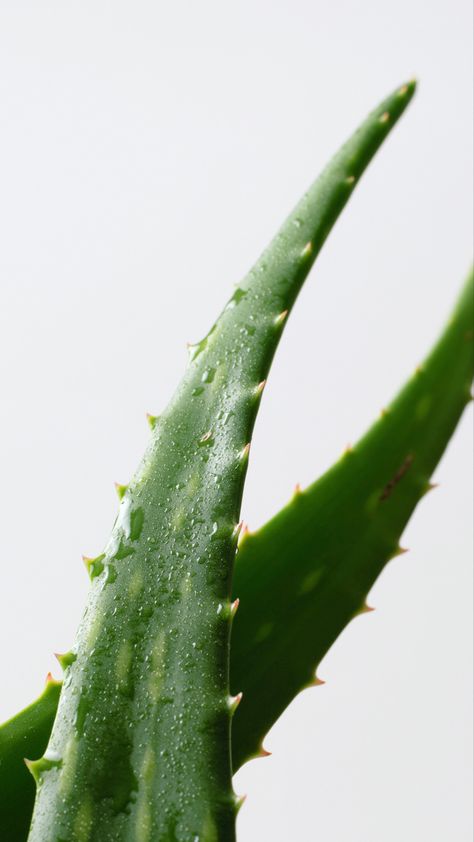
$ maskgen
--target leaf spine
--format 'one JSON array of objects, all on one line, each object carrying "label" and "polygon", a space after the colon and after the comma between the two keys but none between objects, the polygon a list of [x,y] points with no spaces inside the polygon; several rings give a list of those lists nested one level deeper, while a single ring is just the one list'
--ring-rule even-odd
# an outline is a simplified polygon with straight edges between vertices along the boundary
[{"label": "leaf spine", "polygon": [[46,755],[42,755],[44,756],[34,761],[24,758],[24,762],[38,786],[41,782],[41,778],[43,773],[60,766],[61,762],[60,758],[49,757]]},{"label": "leaf spine", "polygon": [[72,665],[76,659],[77,656],[71,651],[62,654],[58,653],[54,653],[54,654],[60,665],[64,672],[68,667]]},{"label": "leaf spine", "polygon": [[251,445],[247,443],[240,453],[240,457],[239,457],[242,464],[246,464],[248,461],[249,454]]},{"label": "leaf spine", "polygon": [[357,616],[369,613],[375,611],[375,608],[369,605],[365,602],[364,602],[360,609],[357,611],[355,616]]},{"label": "leaf spine", "polygon": [[433,483],[429,481],[424,485],[422,492],[422,496],[424,496],[430,492],[430,491],[434,490],[439,487],[439,483]]},{"label": "leaf spine", "polygon": [[242,544],[251,534],[251,533],[247,524],[243,523],[242,529],[240,531],[238,537],[237,543],[237,547],[240,548]]},{"label": "leaf spine", "polygon": [[244,524],[242,519],[234,528],[232,534],[232,539],[237,543],[238,543],[240,534]]},{"label": "leaf spine", "polygon": [[393,559],[406,553],[410,551],[408,550],[410,549],[404,548],[399,545],[392,554],[393,555],[389,556],[389,560]]},{"label": "leaf spine", "polygon": [[115,482],[114,484],[119,500],[121,501],[125,495],[128,489],[128,486]]},{"label": "leaf spine", "polygon": [[227,702],[231,717],[235,714],[235,712],[241,701],[243,696],[243,692],[239,692],[236,696],[229,696]]},{"label": "leaf spine", "polygon": [[235,795],[234,798],[235,809],[235,813],[238,814],[245,801],[247,797],[246,793],[245,795],[239,796]]},{"label": "leaf spine", "polygon": [[159,416],[155,416],[147,412],[146,417],[149,426],[152,431],[155,429],[159,420]]},{"label": "leaf spine", "polygon": [[40,771],[37,766],[38,761],[33,761],[24,757],[24,762],[30,773],[34,779],[37,785],[39,784],[40,778]]},{"label": "leaf spine", "polygon": [[288,314],[288,310],[284,310],[275,318],[274,323],[277,327],[281,326],[285,320]]},{"label": "leaf spine", "polygon": [[83,554],[82,559],[85,565],[91,581],[103,572],[104,566],[102,562],[106,555],[102,554],[94,558],[88,557]]}]

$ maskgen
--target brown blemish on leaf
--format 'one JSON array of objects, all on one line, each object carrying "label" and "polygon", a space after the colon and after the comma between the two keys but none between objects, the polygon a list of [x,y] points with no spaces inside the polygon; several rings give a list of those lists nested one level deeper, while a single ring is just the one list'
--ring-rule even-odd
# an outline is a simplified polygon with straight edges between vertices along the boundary
[{"label": "brown blemish on leaf", "polygon": [[414,458],[412,454],[409,454],[404,461],[398,470],[392,478],[387,484],[384,488],[379,498],[380,501],[383,501],[389,498],[393,491],[396,486],[407,472],[413,462]]}]

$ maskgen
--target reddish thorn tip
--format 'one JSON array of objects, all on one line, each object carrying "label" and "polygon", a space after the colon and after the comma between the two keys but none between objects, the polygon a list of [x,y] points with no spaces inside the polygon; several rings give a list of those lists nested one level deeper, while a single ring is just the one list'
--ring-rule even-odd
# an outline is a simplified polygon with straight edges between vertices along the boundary
[{"label": "reddish thorn tip", "polygon": [[278,326],[284,322],[287,316],[289,311],[288,310],[284,310],[277,316],[275,320],[275,324]]},{"label": "reddish thorn tip", "polygon": [[231,614],[232,618],[234,617],[239,606],[240,602],[239,598],[236,598],[231,604]]},{"label": "reddish thorn tip", "polygon": [[237,544],[239,548],[242,542],[242,541],[250,535],[250,531],[247,524],[243,523],[243,524],[238,536],[238,540]]},{"label": "reddish thorn tip", "polygon": [[238,541],[241,532],[244,524],[243,520],[242,520],[237,524],[236,524],[233,530],[232,537]]},{"label": "reddish thorn tip", "polygon": [[372,606],[367,604],[365,601],[363,605],[356,613],[357,618],[360,614],[371,614],[373,610],[374,612],[376,608],[372,608]]},{"label": "reddish thorn tip", "polygon": [[127,486],[116,482],[114,483],[117,494],[120,500],[123,498],[127,490]]},{"label": "reddish thorn tip", "polygon": [[243,697],[243,693],[241,692],[234,696],[228,696],[228,706],[232,716],[233,716]]}]

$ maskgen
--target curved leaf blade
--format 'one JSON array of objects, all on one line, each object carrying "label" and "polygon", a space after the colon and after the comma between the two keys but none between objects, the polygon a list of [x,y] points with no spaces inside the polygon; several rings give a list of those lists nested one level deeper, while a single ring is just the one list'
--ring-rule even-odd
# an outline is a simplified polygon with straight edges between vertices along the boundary
[{"label": "curved leaf blade", "polygon": [[399,539],[416,506],[429,487],[429,480],[453,433],[470,396],[470,386],[474,370],[474,291],[471,273],[451,319],[434,349],[384,414],[354,448],[308,489],[296,495],[291,502],[260,530],[245,537],[239,550],[234,579],[234,593],[241,600],[232,635],[231,684],[242,689],[245,696],[233,723],[233,769],[261,751],[262,739],[294,697],[304,688],[314,683],[316,667],[350,620],[363,609],[367,593],[389,560],[399,554]]}]

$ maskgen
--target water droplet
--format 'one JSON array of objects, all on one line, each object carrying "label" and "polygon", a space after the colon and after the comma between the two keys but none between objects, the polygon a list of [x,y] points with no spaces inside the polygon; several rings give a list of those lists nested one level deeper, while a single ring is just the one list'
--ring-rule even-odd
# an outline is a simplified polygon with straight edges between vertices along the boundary
[{"label": "water droplet", "polygon": [[45,760],[51,761],[53,763],[59,763],[62,759],[60,753],[53,749],[48,747],[45,752],[43,756]]},{"label": "water droplet", "polygon": [[213,382],[216,373],[216,369],[214,368],[207,368],[203,373],[201,378],[202,382],[208,384]]}]

